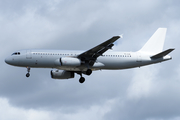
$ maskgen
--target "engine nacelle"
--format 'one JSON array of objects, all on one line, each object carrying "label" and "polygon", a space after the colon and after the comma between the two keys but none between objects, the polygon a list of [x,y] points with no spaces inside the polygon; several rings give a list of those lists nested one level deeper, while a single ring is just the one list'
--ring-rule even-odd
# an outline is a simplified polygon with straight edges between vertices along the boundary
[{"label": "engine nacelle", "polygon": [[80,66],[81,64],[81,60],[77,58],[67,57],[62,57],[61,59],[60,57],[60,62],[62,66]]},{"label": "engine nacelle", "polygon": [[51,70],[51,78],[56,79],[65,79],[74,78],[74,72],[62,70]]}]

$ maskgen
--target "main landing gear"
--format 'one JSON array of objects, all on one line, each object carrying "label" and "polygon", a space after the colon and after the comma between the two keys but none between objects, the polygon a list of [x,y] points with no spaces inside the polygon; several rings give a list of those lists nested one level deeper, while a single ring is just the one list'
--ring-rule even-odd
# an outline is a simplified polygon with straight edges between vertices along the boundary
[{"label": "main landing gear", "polygon": [[87,75],[91,75],[92,71],[91,69],[87,69],[86,74]]},{"label": "main landing gear", "polygon": [[27,67],[27,70],[28,74],[27,72],[26,77],[29,77],[30,75],[30,67]]},{"label": "main landing gear", "polygon": [[84,83],[85,79],[86,78],[82,77],[82,72],[77,72],[77,74],[79,74],[81,76],[79,80],[80,83]]},{"label": "main landing gear", "polygon": [[[77,73],[81,76],[79,80],[80,83],[84,83],[85,82],[85,78],[83,77],[82,76],[82,72],[79,72],[81,73]],[[84,73],[87,75],[91,75],[92,71],[93,70],[89,69]]]},{"label": "main landing gear", "polygon": [[79,80],[80,83],[84,83],[85,79],[85,78],[81,76]]}]

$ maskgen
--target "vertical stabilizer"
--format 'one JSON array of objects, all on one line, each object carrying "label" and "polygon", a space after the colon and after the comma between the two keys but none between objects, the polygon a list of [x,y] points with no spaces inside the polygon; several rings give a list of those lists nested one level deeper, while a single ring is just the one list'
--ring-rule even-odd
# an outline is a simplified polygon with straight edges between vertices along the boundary
[{"label": "vertical stabilizer", "polygon": [[163,51],[163,48],[166,34],[167,28],[158,28],[156,31],[146,43],[139,51],[142,52],[157,53],[159,53]]}]

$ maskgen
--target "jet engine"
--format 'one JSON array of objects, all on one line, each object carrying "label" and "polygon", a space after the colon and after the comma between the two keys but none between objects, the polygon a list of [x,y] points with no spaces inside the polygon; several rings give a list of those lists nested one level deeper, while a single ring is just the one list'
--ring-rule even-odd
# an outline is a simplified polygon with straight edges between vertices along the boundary
[{"label": "jet engine", "polygon": [[80,66],[81,64],[81,60],[77,58],[67,57],[61,57],[61,58],[56,60],[55,63],[55,65],[62,66]]},{"label": "jet engine", "polygon": [[60,70],[51,70],[51,78],[56,79],[65,79],[74,78],[74,72],[70,71]]}]

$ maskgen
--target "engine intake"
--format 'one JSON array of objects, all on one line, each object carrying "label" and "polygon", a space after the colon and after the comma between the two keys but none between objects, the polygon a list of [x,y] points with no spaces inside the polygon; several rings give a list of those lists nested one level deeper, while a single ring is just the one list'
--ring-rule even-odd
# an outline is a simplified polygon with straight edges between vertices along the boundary
[{"label": "engine intake", "polygon": [[51,70],[51,78],[56,79],[65,79],[74,78],[74,72],[70,71],[60,70]]}]

